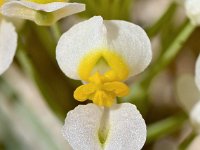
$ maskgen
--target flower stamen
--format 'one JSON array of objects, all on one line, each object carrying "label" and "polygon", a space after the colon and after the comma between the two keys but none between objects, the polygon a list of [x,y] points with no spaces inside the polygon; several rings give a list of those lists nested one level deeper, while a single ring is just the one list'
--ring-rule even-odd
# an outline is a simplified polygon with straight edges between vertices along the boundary
[{"label": "flower stamen", "polygon": [[111,81],[111,77],[114,75],[108,77],[109,72],[108,72],[103,75],[102,76],[101,74],[97,72],[89,78],[89,83],[81,86],[76,89],[74,93],[74,97],[79,101],[84,101],[88,99],[94,101],[92,102],[100,106],[102,106],[111,107],[114,102],[116,98],[117,97],[121,97],[125,96],[129,93],[129,89],[127,85],[122,82],[113,80],[114,81]]}]

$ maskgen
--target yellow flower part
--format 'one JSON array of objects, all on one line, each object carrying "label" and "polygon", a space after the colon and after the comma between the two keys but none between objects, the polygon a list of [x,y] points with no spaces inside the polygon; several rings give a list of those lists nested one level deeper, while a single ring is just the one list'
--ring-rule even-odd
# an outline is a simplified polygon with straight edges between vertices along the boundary
[{"label": "yellow flower part", "polygon": [[79,100],[80,101],[84,101],[88,99],[92,100],[95,104],[102,106],[111,107],[114,102],[117,96],[120,97],[126,96],[129,92],[129,89],[127,85],[121,82],[117,81],[108,81],[111,80],[107,78],[105,74],[103,75],[101,75],[101,74],[97,72],[89,78],[89,83],[81,86],[79,87],[75,90],[74,95],[75,99]]},{"label": "yellow flower part", "polygon": [[0,5],[1,7],[4,2],[4,0],[0,0]]},{"label": "yellow flower part", "polygon": [[129,72],[128,66],[124,61],[117,53],[107,49],[103,49],[99,50],[95,50],[90,53],[84,57],[84,58],[80,63],[78,70],[79,75],[82,80],[87,81],[93,72],[94,74],[96,70],[97,71],[103,74],[106,72],[105,77],[107,77],[108,80],[109,78],[113,81],[116,80],[121,81],[127,79]]},{"label": "yellow flower part", "polygon": [[80,101],[91,100],[97,105],[111,107],[117,97],[121,97],[125,96],[129,93],[129,89],[127,85],[122,83],[130,77],[140,73],[149,65],[152,57],[151,45],[148,37],[142,28],[134,24],[125,21],[117,20],[105,20],[100,16],[95,16],[88,20],[79,23],[75,25],[65,33],[61,37],[56,48],[56,58],[61,69],[70,78],[78,80],[82,80],[85,85],[80,86],[74,91],[74,98]]},{"label": "yellow flower part", "polygon": [[96,105],[111,107],[114,102],[117,96],[118,97],[122,97],[127,95],[129,90],[129,88],[123,83],[119,81],[125,80],[128,76],[129,71],[128,67],[120,56],[114,52],[110,50],[104,49],[100,50],[94,51],[93,52],[89,54],[81,61],[78,72],[81,79],[88,82],[88,84],[78,87],[74,93],[75,100],[76,99],[80,101],[84,101],[88,99],[92,100]]},{"label": "yellow flower part", "polygon": [[66,0],[25,0],[28,1],[33,2],[41,4],[45,4],[55,2],[66,2]]}]

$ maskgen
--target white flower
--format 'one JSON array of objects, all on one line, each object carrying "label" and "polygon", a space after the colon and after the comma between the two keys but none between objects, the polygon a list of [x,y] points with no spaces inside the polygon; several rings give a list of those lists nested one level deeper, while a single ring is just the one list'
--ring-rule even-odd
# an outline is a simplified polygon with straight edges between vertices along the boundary
[{"label": "white flower", "polygon": [[200,1],[198,0],[185,0],[185,4],[186,12],[187,16],[190,18],[191,22],[195,25],[200,25]]},{"label": "white flower", "polygon": [[131,76],[135,75],[143,71],[150,63],[152,56],[151,46],[150,41],[143,29],[136,25],[125,21],[114,20],[108,21],[103,20],[101,16],[98,16],[82,22],[74,26],[68,31],[61,36],[56,49],[56,55],[58,63],[63,72],[69,77],[73,79],[82,80],[85,84],[77,88],[74,94],[75,100],[84,101],[88,99],[92,100],[94,104],[90,104],[83,106],[78,106],[73,110],[68,113],[63,130],[64,135],[74,150],[103,150],[120,150],[124,149],[129,150],[138,150],[142,148],[146,139],[146,125],[141,115],[134,105],[128,103],[120,104],[114,104],[117,97],[121,97],[127,95],[129,90],[128,86],[123,82]]},{"label": "white flower", "polygon": [[8,22],[1,18],[0,19],[0,75],[6,71],[12,62],[16,51],[17,43],[17,34],[15,30],[15,28],[12,23]]},{"label": "white flower", "polygon": [[74,150],[139,150],[143,147],[146,137],[146,126],[144,121],[141,115],[134,105],[127,103],[122,104],[117,104],[113,105],[110,109],[99,107],[94,104],[81,105],[77,106],[74,110],[70,111],[67,115],[63,129],[64,136],[68,141]]},{"label": "white flower", "polygon": [[61,0],[63,2],[58,2],[51,0],[29,0],[31,1],[25,0],[22,0],[18,1],[11,1],[4,4],[1,9],[1,13],[6,16],[12,17],[16,17],[18,18],[31,20],[35,22],[36,24],[41,25],[50,25],[56,22],[60,19],[73,14],[80,12],[85,10],[85,6],[84,4],[76,3],[68,3]]},{"label": "white flower", "polygon": [[184,76],[181,77],[178,81],[177,86],[179,101],[180,103],[186,111],[190,115],[190,119],[193,125],[197,131],[198,132],[200,133],[200,54],[199,56],[196,63],[195,74],[195,80],[194,77],[188,75]]},{"label": "white flower", "polygon": [[73,79],[81,80],[88,84],[80,86],[75,92],[74,95],[75,99],[82,101],[89,99],[95,103],[102,106],[111,106],[115,100],[116,96],[120,97],[124,96],[128,94],[128,87],[122,82],[128,79],[128,77],[135,75],[143,71],[149,64],[151,60],[152,56],[151,46],[150,41],[146,34],[142,28],[134,24],[125,21],[113,20],[109,21],[105,21],[99,16],[82,22],[74,26],[68,31],[62,35],[58,43],[56,50],[56,55],[58,63],[63,72],[69,77]]}]

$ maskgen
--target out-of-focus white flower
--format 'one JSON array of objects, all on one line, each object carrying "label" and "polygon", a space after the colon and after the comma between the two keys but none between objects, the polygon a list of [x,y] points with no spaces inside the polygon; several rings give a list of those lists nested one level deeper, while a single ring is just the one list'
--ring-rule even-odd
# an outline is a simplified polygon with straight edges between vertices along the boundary
[{"label": "out-of-focus white flower", "polygon": [[185,4],[186,12],[187,16],[190,18],[191,22],[195,25],[200,25],[200,1],[198,0],[185,0]]},{"label": "out-of-focus white flower", "polygon": [[84,101],[88,99],[92,100],[95,104],[103,106],[111,106],[115,100],[116,96],[122,97],[128,94],[128,87],[122,82],[128,79],[128,77],[135,75],[143,71],[149,64],[151,60],[152,56],[151,46],[150,41],[143,29],[136,25],[128,22],[122,21],[113,20],[109,21],[105,21],[100,17],[98,16],[82,22],[74,26],[68,31],[62,35],[58,43],[56,50],[56,55],[58,63],[63,72],[69,77],[73,79],[81,80],[87,84],[81,86],[75,91],[74,95],[76,99],[80,101]]},{"label": "out-of-focus white flower", "polygon": [[191,115],[190,116],[191,121],[196,129],[200,132],[200,54],[199,56],[196,63],[195,72],[195,78],[191,76],[188,75],[180,77],[177,83],[177,90],[179,99],[178,99],[180,103],[186,111],[187,112]]},{"label": "out-of-focus white flower", "polygon": [[80,101],[91,100],[95,103],[77,107],[68,113],[63,130],[64,135],[68,141],[75,150],[99,150],[103,149],[108,150],[114,150],[131,149],[138,150],[142,148],[146,138],[146,125],[141,115],[134,105],[128,103],[120,104],[114,104],[117,97],[121,97],[127,95],[129,91],[128,86],[123,82],[128,79],[128,78],[141,72],[148,66],[152,58],[152,54],[150,41],[143,29],[136,25],[125,21],[114,20],[108,21],[104,20],[99,16],[95,16],[88,20],[77,24],[61,36],[56,49],[56,55],[58,63],[63,72],[69,77],[73,79],[82,80],[85,84],[77,88],[74,94],[75,99]]},{"label": "out-of-focus white flower", "polygon": [[76,3],[69,3],[65,2],[65,0],[22,0],[18,1],[11,1],[4,4],[1,9],[1,13],[6,16],[13,17],[30,20],[34,21],[35,23],[39,25],[43,25],[48,26],[46,25],[51,25],[56,22],[60,19],[73,14],[80,12],[85,10],[85,6],[84,4]]},{"label": "out-of-focus white flower", "polygon": [[195,74],[195,78],[191,76],[187,75],[188,76],[183,76],[180,78],[179,79],[177,83],[177,89],[179,100],[180,103],[189,115],[190,117],[191,123],[199,135],[200,133],[200,54],[199,56],[196,63]]},{"label": "out-of-focus white flower", "polygon": [[[12,62],[14,57],[17,45],[17,34],[15,30],[15,28],[12,23],[5,21],[1,15],[0,16],[0,75],[6,71]],[[1,5],[3,3],[2,1]]]},{"label": "out-of-focus white flower", "polygon": [[146,126],[144,121],[141,115],[135,106],[131,104],[127,103],[117,104],[113,105],[110,109],[106,108],[100,107],[94,104],[80,105],[73,110],[69,112],[66,118],[64,127],[63,128],[63,133],[66,138],[71,145],[74,150],[134,150],[140,150],[143,146],[146,139]]}]

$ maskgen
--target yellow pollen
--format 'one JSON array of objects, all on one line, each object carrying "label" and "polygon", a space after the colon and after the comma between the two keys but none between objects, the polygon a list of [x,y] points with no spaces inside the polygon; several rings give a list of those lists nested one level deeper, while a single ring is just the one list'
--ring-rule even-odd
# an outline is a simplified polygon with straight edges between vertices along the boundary
[{"label": "yellow pollen", "polygon": [[[122,82],[116,81],[109,81],[107,77],[105,76],[108,74],[101,75],[100,73],[96,72],[96,73],[92,75],[89,79],[89,83],[84,85],[79,86],[75,91],[74,94],[74,98],[79,101],[84,101],[88,99],[94,101],[92,102],[98,105],[101,106],[111,107],[114,102],[116,98],[117,97],[121,97],[125,96],[129,93],[129,89],[127,85]],[[109,72],[108,73],[109,75]]]},{"label": "yellow pollen", "polygon": [[45,4],[55,2],[66,2],[66,0],[25,0],[28,1],[33,2],[41,4]]}]

